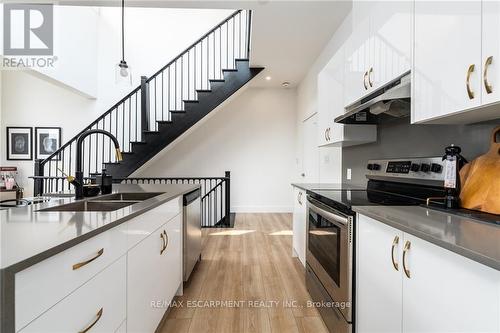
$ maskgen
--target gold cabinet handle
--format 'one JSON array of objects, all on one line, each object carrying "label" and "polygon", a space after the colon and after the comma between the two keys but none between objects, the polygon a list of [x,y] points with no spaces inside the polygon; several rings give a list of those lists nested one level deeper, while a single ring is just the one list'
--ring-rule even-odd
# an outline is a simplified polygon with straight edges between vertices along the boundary
[{"label": "gold cabinet handle", "polygon": [[403,253],[403,266],[404,272],[407,277],[407,278],[411,278],[411,274],[409,269],[407,268],[406,263],[406,257],[407,253],[410,249],[411,245],[411,242],[410,241],[406,241],[404,246]]},{"label": "gold cabinet handle", "polygon": [[367,80],[368,72],[365,72],[364,75],[363,80],[363,84],[366,91],[368,88],[367,84]]},{"label": "gold cabinet handle", "polygon": [[160,237],[162,241],[162,247],[160,253],[160,255],[162,255],[166,248],[165,240],[164,235],[163,233],[160,233]]},{"label": "gold cabinet handle", "polygon": [[330,135],[330,128],[328,128],[327,131],[327,141],[330,141],[331,140]]},{"label": "gold cabinet handle", "polygon": [[328,129],[325,129],[324,135],[325,141],[328,141],[328,138],[327,133]]},{"label": "gold cabinet handle", "polygon": [[76,270],[90,263],[98,258],[104,253],[104,249],[102,248],[101,248],[94,257],[86,261],[75,264],[72,267],[73,270]]},{"label": "gold cabinet handle", "polygon": [[391,258],[393,266],[396,271],[399,271],[399,266],[398,262],[395,261],[394,255],[394,251],[396,247],[399,243],[399,236],[396,235],[393,241],[391,251]]},{"label": "gold cabinet handle", "polygon": [[167,234],[165,230],[163,230],[163,233],[165,237],[165,245],[164,250],[166,250],[169,243],[169,239]]},{"label": "gold cabinet handle", "polygon": [[369,86],[372,87],[373,87],[372,75],[373,71],[373,67],[371,67],[368,72],[368,78]]},{"label": "gold cabinet handle", "polygon": [[471,89],[470,84],[470,77],[472,73],[473,73],[475,69],[475,65],[473,64],[471,64],[468,69],[467,73],[466,82],[466,86],[469,99],[474,99],[475,94],[474,93]]},{"label": "gold cabinet handle", "polygon": [[84,329],[78,332],[81,333],[85,333],[89,331],[101,318],[103,313],[103,308],[102,308],[97,312],[96,317],[96,319],[88,326]]},{"label": "gold cabinet handle", "polygon": [[486,60],[485,62],[484,69],[483,78],[485,89],[487,93],[487,94],[491,94],[493,90],[492,91],[492,86],[488,81],[488,67],[492,64],[493,58],[493,56],[489,56]]}]

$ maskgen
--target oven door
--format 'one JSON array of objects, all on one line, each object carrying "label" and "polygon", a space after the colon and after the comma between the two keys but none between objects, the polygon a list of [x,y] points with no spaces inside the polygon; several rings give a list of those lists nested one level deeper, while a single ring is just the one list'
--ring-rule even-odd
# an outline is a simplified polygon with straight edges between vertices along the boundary
[{"label": "oven door", "polygon": [[307,205],[308,217],[307,256],[306,260],[326,290],[334,301],[339,303],[339,310],[345,318],[347,322],[352,322],[352,269],[353,264],[352,255],[353,251],[352,244],[352,217],[344,214],[312,198],[308,197]]}]

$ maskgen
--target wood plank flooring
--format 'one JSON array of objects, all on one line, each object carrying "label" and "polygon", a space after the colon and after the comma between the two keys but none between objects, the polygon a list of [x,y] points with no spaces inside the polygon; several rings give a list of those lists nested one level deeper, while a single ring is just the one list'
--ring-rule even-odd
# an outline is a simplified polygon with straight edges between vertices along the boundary
[{"label": "wood plank flooring", "polygon": [[[292,214],[237,214],[234,229],[204,229],[202,259],[184,290],[184,295],[175,299],[177,306],[172,307],[159,333],[206,333],[214,332],[243,333],[276,332],[319,333],[328,332],[316,309],[306,306],[310,298],[305,285],[304,268],[296,258],[292,258]],[[224,305],[216,302],[227,301]]]}]

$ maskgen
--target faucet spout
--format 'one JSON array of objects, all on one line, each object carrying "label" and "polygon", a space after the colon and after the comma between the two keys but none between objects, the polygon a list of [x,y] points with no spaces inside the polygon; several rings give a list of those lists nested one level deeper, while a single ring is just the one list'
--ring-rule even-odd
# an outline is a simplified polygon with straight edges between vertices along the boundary
[{"label": "faucet spout", "polygon": [[109,137],[115,146],[116,160],[121,162],[122,158],[119,143],[115,136],[108,132],[100,129],[93,129],[86,131],[79,136],[76,143],[76,148],[75,179],[73,183],[75,187],[75,199],[83,199],[83,169],[82,165],[83,143],[84,139],[90,135],[95,134],[102,134]]}]

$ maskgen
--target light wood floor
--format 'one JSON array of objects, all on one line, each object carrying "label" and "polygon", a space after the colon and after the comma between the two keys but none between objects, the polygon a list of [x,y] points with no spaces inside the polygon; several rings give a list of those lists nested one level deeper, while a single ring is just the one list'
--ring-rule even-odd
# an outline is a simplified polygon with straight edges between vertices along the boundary
[{"label": "light wood floor", "polygon": [[[310,298],[305,287],[304,268],[297,259],[291,257],[292,229],[292,214],[236,214],[235,229],[204,229],[202,258],[184,291],[184,296],[176,298],[178,306],[172,307],[160,333],[245,332],[309,332],[320,333],[328,332],[316,309],[307,306],[307,302]],[[192,302],[187,307],[188,301],[209,301],[219,301],[223,300],[242,301],[241,303],[234,302],[232,307],[217,306],[201,307],[207,303],[196,304]],[[278,305],[269,301],[278,301]]]}]

